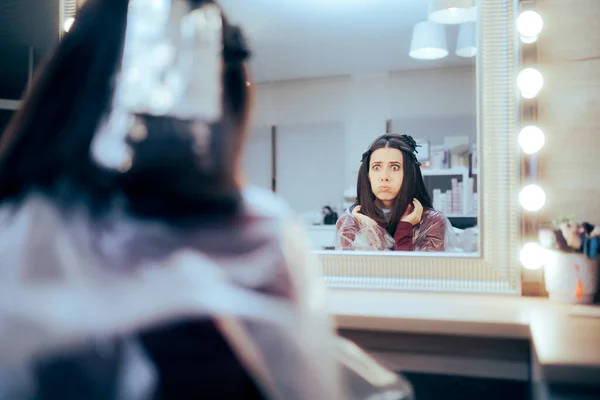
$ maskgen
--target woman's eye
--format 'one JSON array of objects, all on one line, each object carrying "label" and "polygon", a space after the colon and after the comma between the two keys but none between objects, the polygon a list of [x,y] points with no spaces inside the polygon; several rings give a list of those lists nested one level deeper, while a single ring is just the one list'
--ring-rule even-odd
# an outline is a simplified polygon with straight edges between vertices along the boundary
[{"label": "woman's eye", "polygon": [[371,168],[375,171],[379,170],[380,167],[377,165],[375,165]]},{"label": "woman's eye", "polygon": [[392,171],[399,171],[400,169],[401,168],[397,165],[393,165],[392,167]]}]

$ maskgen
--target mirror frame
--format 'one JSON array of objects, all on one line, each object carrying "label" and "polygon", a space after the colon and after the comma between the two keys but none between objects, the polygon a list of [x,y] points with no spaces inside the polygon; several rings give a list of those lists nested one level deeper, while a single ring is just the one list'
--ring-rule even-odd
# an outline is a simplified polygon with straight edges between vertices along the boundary
[{"label": "mirror frame", "polygon": [[334,251],[315,251],[323,278],[329,287],[344,288],[470,292],[521,295],[521,269],[518,257],[518,250],[520,243],[520,210],[517,199],[520,181],[519,155],[517,133],[520,126],[519,115],[519,100],[516,83],[519,61],[517,38],[515,24],[518,8],[518,0],[478,0],[479,20],[477,31],[478,55],[476,65],[477,97],[478,153],[480,157],[478,191],[479,217],[479,254],[472,256],[458,253],[364,252]]}]

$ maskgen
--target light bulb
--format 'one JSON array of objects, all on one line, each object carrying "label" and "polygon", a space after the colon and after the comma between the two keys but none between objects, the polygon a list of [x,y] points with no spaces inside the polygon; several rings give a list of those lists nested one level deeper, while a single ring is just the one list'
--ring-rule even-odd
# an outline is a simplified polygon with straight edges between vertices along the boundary
[{"label": "light bulb", "polygon": [[526,268],[531,270],[535,270],[541,268],[545,263],[546,259],[545,254],[545,250],[538,244],[533,242],[529,242],[524,245],[520,251],[520,260],[522,265]]},{"label": "light bulb", "polygon": [[518,141],[524,153],[531,155],[536,153],[544,146],[545,142],[545,137],[544,133],[541,129],[536,126],[531,125],[523,128],[519,134]]},{"label": "light bulb", "polygon": [[71,18],[66,19],[64,23],[63,24],[63,29],[65,32],[69,32],[75,20],[73,17],[69,17]]},{"label": "light bulb", "polygon": [[536,11],[528,10],[521,13],[517,19],[516,23],[518,32],[521,36],[521,40],[525,43],[532,43],[536,41],[538,36],[541,32],[543,28],[543,21],[540,15]]},{"label": "light bulb", "polygon": [[523,208],[528,211],[535,212],[540,210],[544,205],[546,200],[546,196],[544,191],[539,185],[531,184],[524,187],[521,191],[519,197],[520,202]]},{"label": "light bulb", "polygon": [[537,36],[535,37],[530,37],[520,36],[521,41],[526,44],[530,44],[536,42],[538,38]]},{"label": "light bulb", "polygon": [[544,82],[542,74],[536,69],[532,68],[524,68],[519,74],[517,78],[517,85],[520,91],[522,96],[527,99],[530,99],[535,97],[543,87]]}]

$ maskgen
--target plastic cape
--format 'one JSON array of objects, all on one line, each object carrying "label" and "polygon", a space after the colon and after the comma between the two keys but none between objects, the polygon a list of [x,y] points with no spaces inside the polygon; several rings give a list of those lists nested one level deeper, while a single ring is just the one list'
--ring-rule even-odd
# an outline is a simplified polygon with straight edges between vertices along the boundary
[{"label": "plastic cape", "polygon": [[[336,250],[378,250],[383,251],[394,250],[394,239],[383,227],[367,220],[358,222],[348,209],[337,221],[335,245]],[[461,251],[457,235],[448,219],[440,211],[428,210],[423,213],[421,221],[413,230],[414,251],[431,252],[457,252]]]},{"label": "plastic cape", "polygon": [[[380,366],[360,350],[334,334],[331,320],[325,311],[325,289],[317,275],[316,264],[308,250],[302,228],[274,196],[255,191],[245,195],[250,222],[241,228],[236,241],[226,241],[233,233],[225,228],[204,229],[192,236],[193,242],[205,241],[208,247],[223,245],[229,252],[226,256],[188,247],[183,238],[191,235],[178,235],[167,227],[118,215],[107,230],[87,215],[83,208],[64,213],[43,196],[31,194],[17,206],[5,205],[0,210],[0,380],[0,400],[36,398],[34,361],[87,349],[101,360],[98,366],[117,372],[113,378],[101,381],[102,374],[95,374],[93,383],[111,391],[111,399],[151,399],[158,379],[156,370],[135,337],[138,331],[183,319],[210,318],[216,321],[222,333],[267,398],[280,400],[329,399],[411,399],[411,388],[404,380]],[[243,237],[250,239],[259,237],[264,244],[248,250]],[[159,246],[174,241],[177,251],[167,252]]]}]

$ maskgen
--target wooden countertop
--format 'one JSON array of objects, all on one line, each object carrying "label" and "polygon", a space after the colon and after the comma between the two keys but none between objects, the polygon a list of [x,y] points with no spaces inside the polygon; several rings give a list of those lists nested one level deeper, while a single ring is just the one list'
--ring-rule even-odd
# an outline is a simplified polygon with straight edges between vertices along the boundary
[{"label": "wooden countertop", "polygon": [[571,315],[572,306],[553,303],[546,299],[491,295],[380,291],[340,289],[331,289],[329,297],[329,311],[334,314],[339,328],[394,332],[472,336],[531,340],[537,359],[545,380],[552,382],[583,384],[600,384],[600,318]]}]

